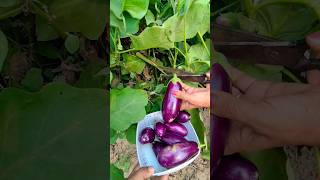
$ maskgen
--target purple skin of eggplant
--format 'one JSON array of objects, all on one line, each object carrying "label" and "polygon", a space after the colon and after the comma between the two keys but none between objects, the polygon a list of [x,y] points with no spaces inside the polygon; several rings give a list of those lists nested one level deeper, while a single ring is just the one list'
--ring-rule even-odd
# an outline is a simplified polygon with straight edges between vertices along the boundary
[{"label": "purple skin of eggplant", "polygon": [[187,122],[191,119],[191,115],[186,111],[180,111],[176,119],[175,120],[176,122],[183,123]]},{"label": "purple skin of eggplant", "polygon": [[215,174],[214,180],[257,180],[259,179],[259,175],[258,170],[254,164],[248,160],[244,158],[240,157],[242,156],[228,155],[230,156],[225,156],[222,158],[220,163]]},{"label": "purple skin of eggplant", "polygon": [[157,157],[161,149],[165,148],[167,145],[166,143],[158,141],[156,141],[152,144],[152,148],[156,156]]},{"label": "purple skin of eggplant", "polygon": [[[210,112],[212,113],[210,117],[211,117],[210,122],[210,140],[211,144],[210,151],[210,172],[211,176],[209,177],[213,177],[221,159],[224,154],[225,143],[227,135],[229,130],[230,124],[229,120],[221,117],[219,117],[213,114],[213,104],[211,104],[211,108]],[[229,77],[227,73],[221,65],[216,63],[212,66],[211,71],[211,92],[218,91],[222,91],[226,92],[231,93],[231,83]],[[213,102],[211,99],[211,103]],[[213,97],[213,95],[210,96]]]},{"label": "purple skin of eggplant", "polygon": [[167,123],[166,126],[166,130],[169,132],[179,135],[184,137],[185,136],[188,134],[187,128],[182,124],[180,123],[173,122],[171,123]]},{"label": "purple skin of eggplant", "polygon": [[165,96],[162,103],[162,114],[164,122],[169,123],[170,123],[178,116],[181,106],[182,100],[175,97],[173,94],[175,91],[182,90],[182,87],[179,81],[178,81],[173,80],[169,82]]},{"label": "purple skin of eggplant", "polygon": [[143,129],[141,133],[139,138],[139,142],[142,144],[152,143],[154,141],[155,137],[155,133],[153,129],[151,128],[147,128]]},{"label": "purple skin of eggplant", "polygon": [[160,122],[157,122],[155,125],[155,129],[154,127],[156,135],[161,138],[166,132],[167,126],[164,124]]},{"label": "purple skin of eggplant", "polygon": [[178,143],[171,145],[166,146],[166,147],[161,150],[160,151],[157,157],[158,161],[160,165],[166,168],[172,168],[177,166],[185,162],[191,158],[195,155],[196,155],[199,150],[197,143],[189,141],[188,142]]},{"label": "purple skin of eggplant", "polygon": [[187,140],[183,137],[179,135],[167,132],[167,133],[163,135],[163,136],[159,139],[163,142],[170,145],[181,142],[187,142]]}]

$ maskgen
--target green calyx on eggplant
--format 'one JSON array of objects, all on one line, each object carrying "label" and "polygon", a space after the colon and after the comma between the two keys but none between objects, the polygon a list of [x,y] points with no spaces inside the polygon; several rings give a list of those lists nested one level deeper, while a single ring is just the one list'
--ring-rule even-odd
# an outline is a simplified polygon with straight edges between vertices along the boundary
[{"label": "green calyx on eggplant", "polygon": [[197,143],[191,141],[187,141],[189,142],[176,143],[172,145],[169,145],[159,151],[157,158],[160,165],[166,168],[172,168],[177,166],[187,161],[191,158],[195,156],[199,150]]},{"label": "green calyx on eggplant", "polygon": [[174,121],[178,115],[179,114],[182,102],[182,100],[175,97],[173,94],[176,91],[181,91],[182,89],[181,83],[180,82],[180,78],[179,80],[175,74],[174,76],[168,84],[166,93],[162,103],[162,113],[163,119],[165,123],[170,123]]},{"label": "green calyx on eggplant", "polygon": [[[215,115],[211,114],[210,125],[210,140],[211,144],[210,151],[210,173],[211,177],[213,177],[215,173],[220,161],[224,154],[225,143],[229,129],[230,124],[229,120]],[[229,77],[227,73],[223,67],[219,64],[218,65],[217,63],[212,66],[211,71],[211,93],[215,91],[223,91],[229,93],[231,93],[231,82]],[[211,112],[212,113],[214,108],[212,104],[211,107]],[[213,97],[212,94],[211,97]]]}]

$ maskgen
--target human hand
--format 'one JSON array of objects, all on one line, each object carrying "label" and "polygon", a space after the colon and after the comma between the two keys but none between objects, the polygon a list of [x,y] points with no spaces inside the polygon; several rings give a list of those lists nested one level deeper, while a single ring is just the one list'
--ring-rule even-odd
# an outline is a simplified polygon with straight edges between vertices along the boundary
[{"label": "human hand", "polygon": [[259,81],[245,74],[234,68],[226,69],[231,77],[234,88],[233,89],[232,95],[224,92],[212,92],[212,97],[214,109],[213,113],[219,116],[231,119],[231,126],[226,146],[226,152],[227,154],[236,152],[269,148],[284,145],[319,145],[320,132],[316,129],[320,126],[320,112],[318,108],[320,105],[320,87],[308,84],[288,83],[276,83],[268,81]]},{"label": "human hand", "polygon": [[[210,84],[208,84],[207,83],[206,88],[197,88],[191,87],[181,82],[182,87],[182,91],[175,91],[173,95],[178,98],[183,100],[182,101],[181,110],[185,110],[197,108],[209,107],[210,105]],[[210,77],[210,73],[207,73],[206,75],[209,79]]]},{"label": "human hand", "polygon": [[[145,167],[139,168],[139,167],[137,164],[133,171],[128,178],[128,180],[144,180],[149,178],[154,174],[154,170],[153,167]],[[168,180],[168,175],[166,175],[164,176],[154,177],[151,179],[156,180]]]}]

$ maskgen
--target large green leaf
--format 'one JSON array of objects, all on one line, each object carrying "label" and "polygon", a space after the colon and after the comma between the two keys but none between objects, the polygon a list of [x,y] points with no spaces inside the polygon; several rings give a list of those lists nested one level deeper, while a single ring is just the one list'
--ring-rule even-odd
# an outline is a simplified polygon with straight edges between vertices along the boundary
[{"label": "large green leaf", "polygon": [[2,69],[2,67],[6,58],[8,51],[8,41],[4,33],[0,30],[0,72]]},{"label": "large green leaf", "polygon": [[139,58],[133,55],[125,54],[123,54],[123,59],[125,64],[125,68],[130,72],[131,72],[135,73],[140,74],[142,73],[145,66],[145,62],[143,61]]},{"label": "large green leaf", "polygon": [[138,19],[142,19],[144,17],[147,12],[149,4],[149,0],[126,0],[124,6],[124,11],[126,11],[130,13],[132,17]]},{"label": "large green leaf", "polygon": [[36,16],[36,30],[37,40],[40,41],[48,41],[53,40],[59,37],[59,35],[56,31],[49,23],[47,20],[40,16]]},{"label": "large green leaf", "polygon": [[125,0],[111,0],[110,3],[110,9],[116,17],[120,19],[122,18],[122,14],[124,6],[124,4]]},{"label": "large green leaf", "polygon": [[136,143],[136,136],[137,124],[134,124],[130,126],[126,131],[126,139],[127,139],[129,143],[134,144]]},{"label": "large green leaf", "polygon": [[120,90],[116,89],[112,89],[110,93],[110,127],[115,130],[122,131],[123,131],[127,129],[133,124],[143,119],[146,114],[145,110],[145,106],[146,106],[148,102],[148,98],[146,92],[142,90],[134,89],[128,87]]},{"label": "large green leaf", "polygon": [[138,36],[132,36],[130,37],[132,41],[132,47],[137,50],[143,50],[153,48],[160,48],[169,49],[174,47],[174,43],[173,42],[169,40],[169,38],[166,33],[166,31],[163,27],[155,26],[153,27],[148,27]]},{"label": "large green leaf", "polygon": [[86,37],[90,39],[95,40],[101,35],[105,28],[107,21],[107,17],[108,1],[102,0],[89,0],[91,1],[83,0],[71,0],[67,1],[63,0],[56,0],[48,2],[48,8],[50,13],[55,17],[54,20],[55,24],[62,30],[66,32],[79,32],[83,33]]},{"label": "large green leaf", "polygon": [[199,114],[199,110],[195,109],[194,109],[187,111],[189,112],[191,116],[191,120],[190,120],[196,132],[200,142],[200,144],[204,145],[205,143],[205,138],[206,130],[202,121],[200,118]]},{"label": "large green leaf", "polygon": [[35,68],[31,68],[27,73],[25,77],[21,82],[21,83],[27,90],[32,91],[36,91],[40,90],[43,84],[43,79],[41,69]]},{"label": "large green leaf", "polygon": [[259,180],[284,180],[288,179],[286,171],[286,156],[282,149],[269,149],[271,150],[266,150],[254,152],[246,153],[243,154],[246,158],[253,162],[257,167],[259,172]]},{"label": "large green leaf", "polygon": [[194,1],[193,1],[187,13],[183,16],[181,16],[177,14],[173,16],[168,19],[163,23],[163,27],[166,29],[166,33],[167,33],[171,41],[178,42],[183,41],[185,37],[188,39],[194,37],[198,32],[202,35],[210,29],[210,8],[209,1],[207,0],[196,0]]},{"label": "large green leaf", "polygon": [[124,180],[124,175],[123,171],[116,167],[115,165],[111,164],[110,165],[110,180]]},{"label": "large green leaf", "polygon": [[13,88],[4,89],[0,94],[0,170],[0,180],[21,180],[44,179],[48,180],[65,179],[75,180],[102,179],[106,176],[105,164],[106,154],[107,110],[107,94],[104,90],[98,89],[82,89],[76,88],[63,84],[49,84],[40,91],[36,93],[30,93],[19,89]]}]

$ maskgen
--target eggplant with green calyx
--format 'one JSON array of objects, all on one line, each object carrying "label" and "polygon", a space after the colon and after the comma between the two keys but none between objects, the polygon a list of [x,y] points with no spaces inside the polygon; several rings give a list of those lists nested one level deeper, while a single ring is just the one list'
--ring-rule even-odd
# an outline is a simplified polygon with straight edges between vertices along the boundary
[{"label": "eggplant with green calyx", "polygon": [[174,75],[174,78],[169,82],[165,96],[162,103],[162,114],[164,122],[169,123],[173,122],[176,117],[178,116],[181,106],[182,100],[175,97],[173,94],[176,91],[181,91],[182,89],[181,83],[179,82],[180,80],[176,77],[178,76]]},{"label": "eggplant with green calyx", "polygon": [[166,134],[165,134],[161,137],[160,138],[161,141],[165,143],[170,145],[181,142],[187,142],[187,140],[183,137],[179,135],[167,132]]},{"label": "eggplant with green calyx", "polygon": [[155,125],[155,129],[154,127],[156,135],[160,138],[166,133],[167,126],[164,124],[160,122],[157,122]]},{"label": "eggplant with green calyx", "polygon": [[187,122],[191,119],[191,115],[186,111],[180,111],[176,119],[175,120],[176,122],[183,123]]},{"label": "eggplant with green calyx", "polygon": [[187,128],[182,124],[180,123],[173,122],[171,123],[167,123],[166,126],[166,131],[169,132],[179,135],[184,137],[185,136],[188,134]]},{"label": "eggplant with green calyx", "polygon": [[[210,171],[211,177],[213,177],[216,170],[221,159],[224,154],[225,143],[229,129],[230,123],[228,119],[216,116],[213,112],[214,107],[211,105],[212,110],[211,108],[210,112],[211,113],[210,126],[210,145],[211,143],[210,152]],[[215,92],[216,91],[223,91],[229,93],[231,93],[231,83],[228,75],[224,68],[219,64],[218,65],[217,63],[212,66],[211,71],[211,93]],[[211,97],[215,97],[212,94]]]},{"label": "eggplant with green calyx", "polygon": [[164,148],[161,150],[160,151],[157,157],[158,161],[160,165],[166,168],[172,168],[177,166],[187,161],[191,158],[195,156],[198,152],[199,150],[198,145],[196,142],[188,141],[189,142],[176,143],[172,145],[169,145]]},{"label": "eggplant with green calyx", "polygon": [[166,143],[158,141],[156,141],[152,144],[152,148],[156,156],[158,156],[159,153],[161,149],[165,148],[167,145]]},{"label": "eggplant with green calyx", "polygon": [[212,179],[217,180],[257,180],[259,179],[259,175],[257,167],[251,162],[248,160],[240,156],[236,155],[231,155],[227,156],[224,156],[221,160],[214,176]]},{"label": "eggplant with green calyx", "polygon": [[155,137],[155,133],[153,129],[151,128],[146,128],[144,129],[143,129],[139,137],[139,142],[142,144],[152,143],[154,141]]}]

